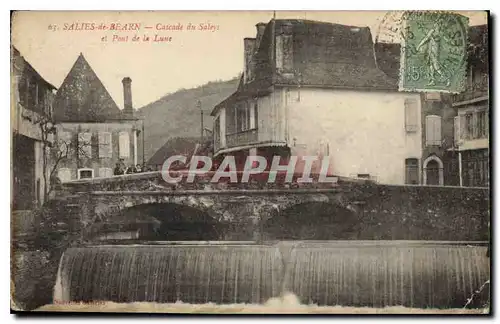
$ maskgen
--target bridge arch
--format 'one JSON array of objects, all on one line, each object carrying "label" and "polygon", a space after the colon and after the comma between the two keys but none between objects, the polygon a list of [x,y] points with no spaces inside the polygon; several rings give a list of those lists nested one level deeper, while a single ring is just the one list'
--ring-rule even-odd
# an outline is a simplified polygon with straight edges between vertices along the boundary
[{"label": "bridge arch", "polygon": [[261,226],[264,238],[272,240],[341,240],[354,238],[359,220],[356,211],[348,206],[344,206],[335,202],[327,201],[303,201],[276,212],[274,216],[263,220]]},{"label": "bridge arch", "polygon": [[223,230],[226,225],[222,215],[216,211],[215,206],[216,202],[195,197],[186,197],[164,196],[153,197],[143,196],[139,197],[135,196],[125,197],[121,196],[111,200],[100,197],[96,200],[95,211],[95,217],[96,223],[94,228],[90,229],[87,236],[93,240],[113,240],[128,239],[150,241],[164,241],[191,240],[195,241],[216,240],[222,239]]}]

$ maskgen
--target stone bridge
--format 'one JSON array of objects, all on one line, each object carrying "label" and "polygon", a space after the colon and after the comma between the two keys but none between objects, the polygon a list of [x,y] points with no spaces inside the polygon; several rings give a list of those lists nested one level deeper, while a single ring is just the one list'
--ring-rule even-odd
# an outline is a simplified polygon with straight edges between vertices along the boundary
[{"label": "stone bridge", "polygon": [[484,188],[433,187],[427,186],[385,186],[362,180],[339,178],[336,183],[277,183],[271,184],[261,181],[251,181],[247,183],[210,183],[211,175],[197,176],[194,183],[181,182],[174,185],[164,181],[159,171],[106,178],[97,178],[64,183],[57,193],[59,200],[64,202],[65,212],[80,220],[86,229],[88,239],[137,239],[163,241],[168,240],[197,240],[254,241],[288,239],[301,240],[370,239],[487,240],[489,213],[489,190]]}]

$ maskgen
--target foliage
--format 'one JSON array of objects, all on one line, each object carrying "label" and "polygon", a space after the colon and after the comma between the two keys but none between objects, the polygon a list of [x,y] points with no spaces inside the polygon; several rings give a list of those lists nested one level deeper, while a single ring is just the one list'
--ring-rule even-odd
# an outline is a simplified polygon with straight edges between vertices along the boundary
[{"label": "foliage", "polygon": [[[227,81],[212,82],[196,88],[181,90],[175,92],[167,95],[139,109],[137,114],[144,118],[145,132],[145,149],[146,161],[154,155],[156,151],[166,143],[168,139],[174,136],[183,137],[200,137],[200,112],[196,105],[197,100],[200,100],[204,115],[204,126],[210,130],[212,126],[212,118],[210,114],[215,105],[224,100],[236,90],[239,79],[235,78]],[[142,150],[138,151],[140,161],[142,158]]]}]

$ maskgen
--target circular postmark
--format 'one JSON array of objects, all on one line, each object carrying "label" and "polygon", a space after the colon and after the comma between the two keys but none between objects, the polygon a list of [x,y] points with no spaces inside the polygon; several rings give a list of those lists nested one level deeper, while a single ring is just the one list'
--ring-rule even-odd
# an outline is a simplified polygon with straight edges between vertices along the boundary
[{"label": "circular postmark", "polygon": [[428,90],[460,92],[465,84],[465,72],[467,48],[467,27],[468,19],[461,15],[449,12],[430,11],[399,11],[386,14],[379,27],[376,37],[375,42],[379,49],[375,54],[381,56],[380,48],[387,48],[388,44],[393,44],[400,50],[399,57],[400,69],[399,77],[400,90]]}]

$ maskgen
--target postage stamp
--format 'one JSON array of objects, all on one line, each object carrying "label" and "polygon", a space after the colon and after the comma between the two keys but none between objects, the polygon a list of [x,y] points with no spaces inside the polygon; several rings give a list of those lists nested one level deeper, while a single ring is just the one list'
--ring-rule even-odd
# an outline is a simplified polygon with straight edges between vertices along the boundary
[{"label": "postage stamp", "polygon": [[400,82],[399,87],[401,91],[432,91],[458,93],[464,90],[466,75],[466,63],[468,39],[467,34],[468,18],[459,14],[446,12],[406,12],[403,19],[400,74]]}]

